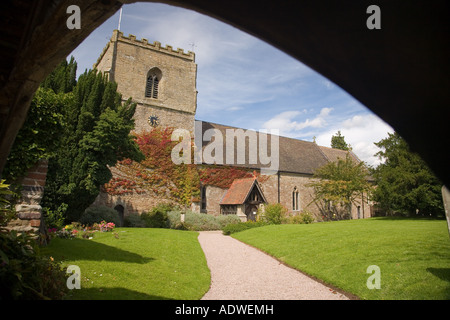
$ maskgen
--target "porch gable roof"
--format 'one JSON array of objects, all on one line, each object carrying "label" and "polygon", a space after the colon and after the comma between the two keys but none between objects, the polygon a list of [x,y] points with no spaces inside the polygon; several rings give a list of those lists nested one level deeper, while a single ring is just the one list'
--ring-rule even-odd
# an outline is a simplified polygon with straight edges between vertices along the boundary
[{"label": "porch gable roof", "polygon": [[223,205],[234,205],[243,204],[247,199],[250,193],[252,192],[253,188],[257,188],[265,202],[265,198],[263,194],[255,177],[248,178],[238,179],[234,180],[232,184],[224,196],[220,204]]}]

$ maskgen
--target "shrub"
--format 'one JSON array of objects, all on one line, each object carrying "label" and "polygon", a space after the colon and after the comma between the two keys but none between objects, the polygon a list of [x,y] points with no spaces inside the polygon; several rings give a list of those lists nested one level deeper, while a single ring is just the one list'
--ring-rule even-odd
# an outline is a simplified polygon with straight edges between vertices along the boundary
[{"label": "shrub", "polygon": [[124,220],[124,225],[127,227],[145,227],[145,223],[139,214],[132,214],[127,216],[126,216]]},{"label": "shrub", "polygon": [[100,223],[103,221],[112,222],[116,225],[120,225],[120,219],[117,211],[111,208],[103,206],[96,207],[91,207],[85,210],[85,211],[80,218],[79,221],[81,224],[91,226],[95,223]]},{"label": "shrub", "polygon": [[60,299],[67,293],[66,280],[66,274],[59,263],[57,263],[50,257],[38,256],[36,243],[32,237],[26,234],[18,235],[16,231],[6,232],[1,231],[0,234],[0,284],[0,298],[7,300],[12,299],[23,300]]},{"label": "shrub", "polygon": [[275,203],[277,204],[266,204],[264,207],[264,213],[262,214],[258,212],[259,217],[260,215],[260,220],[266,222],[270,224],[281,224],[287,213],[287,208],[286,208],[282,205],[279,203]]},{"label": "shrub", "polygon": [[143,213],[141,214],[141,218],[144,222],[146,227],[157,228],[167,228],[169,223],[168,218],[168,212],[172,211],[175,208],[171,205],[167,204],[159,204],[147,213]]},{"label": "shrub", "polygon": [[185,222],[181,222],[181,212],[179,211],[169,211],[168,214],[167,227],[171,229],[182,230],[189,230],[190,226]]},{"label": "shrub", "polygon": [[0,227],[3,226],[7,225],[7,224],[11,219],[15,218],[15,213],[13,207],[10,202],[9,200],[13,193],[10,189],[10,185],[3,183],[6,181],[4,180],[0,180]]},{"label": "shrub", "polygon": [[52,210],[48,208],[43,208],[45,223],[48,228],[53,228],[60,229],[64,226],[65,218],[65,213],[67,209],[67,204],[63,203],[55,210]]},{"label": "shrub", "polygon": [[18,299],[22,300],[39,299],[60,299],[67,293],[66,280],[66,274],[56,262],[51,258],[39,256],[37,252],[38,247],[35,240],[32,236],[25,233],[19,234],[15,231],[7,231],[4,226],[14,214],[13,208],[9,203],[8,197],[12,194],[8,185],[4,184],[4,180],[0,180],[0,290],[0,300]]},{"label": "shrub", "polygon": [[257,222],[251,221],[246,221],[248,222],[233,223],[228,225],[223,228],[223,234],[226,235],[231,235],[229,234],[240,232],[249,229],[264,226],[269,224],[269,223],[262,221],[255,221]]},{"label": "shrub", "polygon": [[314,222],[315,220],[313,214],[308,211],[304,211],[298,215],[293,216],[286,218],[286,219],[285,223],[290,224],[309,224]]},{"label": "shrub", "polygon": [[230,224],[236,224],[241,223],[241,220],[237,215],[231,214],[227,215],[220,215],[216,217],[219,224],[220,224],[222,230],[225,226],[226,226]]},{"label": "shrub", "polygon": [[168,227],[174,229],[187,230],[200,231],[219,230],[223,229],[226,225],[240,222],[240,218],[235,215],[225,215],[215,216],[207,214],[201,213],[197,213],[190,211],[185,211],[185,221],[183,224],[181,221],[181,212],[177,211],[172,211],[168,213]]},{"label": "shrub", "polygon": [[208,214],[190,212],[189,214],[187,213],[185,218],[185,222],[190,226],[190,230],[198,231],[219,230],[221,229],[221,227],[217,220],[215,216]]},{"label": "shrub", "polygon": [[300,214],[300,223],[307,224],[313,223],[315,220],[315,219],[312,213],[308,211],[305,211]]},{"label": "shrub", "polygon": [[152,211],[145,213],[145,212],[141,214],[141,219],[144,221],[145,227],[154,228],[165,228],[167,225],[167,213],[163,211],[156,210],[152,210]]}]

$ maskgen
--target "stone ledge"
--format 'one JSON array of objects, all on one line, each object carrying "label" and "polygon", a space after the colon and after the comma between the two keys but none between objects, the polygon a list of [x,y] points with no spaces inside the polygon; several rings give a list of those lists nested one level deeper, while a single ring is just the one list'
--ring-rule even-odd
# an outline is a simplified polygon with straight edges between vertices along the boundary
[{"label": "stone ledge", "polygon": [[18,213],[17,214],[18,218],[22,220],[31,220],[40,219],[42,215],[41,216],[41,212],[20,212]]},{"label": "stone ledge", "polygon": [[33,212],[41,212],[42,208],[40,205],[36,204],[32,205],[26,204],[18,204],[20,205],[16,205],[15,210],[16,208],[16,212],[20,213]]}]

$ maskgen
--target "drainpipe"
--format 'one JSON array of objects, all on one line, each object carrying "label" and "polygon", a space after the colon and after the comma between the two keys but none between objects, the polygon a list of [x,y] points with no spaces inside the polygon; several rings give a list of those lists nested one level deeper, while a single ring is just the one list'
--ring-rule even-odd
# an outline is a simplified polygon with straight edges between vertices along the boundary
[{"label": "drainpipe", "polygon": [[280,171],[277,172],[278,184],[278,203],[280,203]]}]

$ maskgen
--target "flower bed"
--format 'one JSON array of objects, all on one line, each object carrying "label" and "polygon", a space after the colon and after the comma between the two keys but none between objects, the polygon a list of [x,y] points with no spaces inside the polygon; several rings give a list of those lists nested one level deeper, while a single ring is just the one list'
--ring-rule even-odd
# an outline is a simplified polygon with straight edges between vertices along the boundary
[{"label": "flower bed", "polygon": [[52,238],[56,237],[70,239],[77,237],[80,237],[86,239],[92,239],[96,231],[97,232],[107,232],[111,231],[115,228],[115,224],[111,222],[107,222],[103,220],[99,223],[95,223],[92,227],[81,225],[80,223],[74,222],[71,225],[67,225],[63,228],[59,230],[56,228],[52,228],[48,229],[48,233],[51,239]]}]

